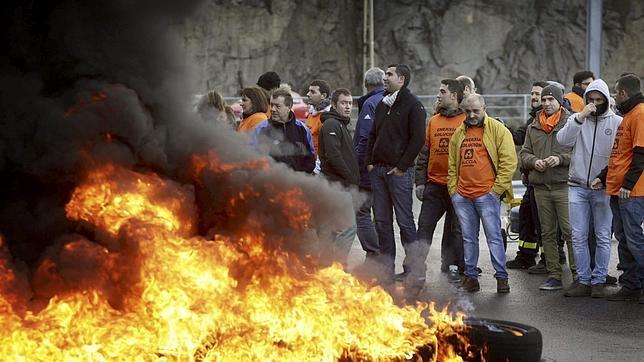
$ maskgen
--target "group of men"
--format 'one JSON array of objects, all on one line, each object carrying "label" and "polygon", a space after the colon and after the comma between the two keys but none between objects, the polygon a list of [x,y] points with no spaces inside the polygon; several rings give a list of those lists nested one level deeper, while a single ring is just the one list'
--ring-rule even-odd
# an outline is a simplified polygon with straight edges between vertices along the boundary
[{"label": "group of men", "polygon": [[[497,293],[510,292],[507,268],[534,267],[537,241],[543,245],[543,257],[548,278],[539,289],[554,290],[563,289],[558,244],[560,239],[568,244],[568,258],[574,281],[563,295],[606,297],[611,231],[617,237],[622,288],[609,296],[608,300],[638,300],[643,303],[642,290],[644,279],[644,236],[642,229],[644,210],[644,182],[641,177],[644,160],[644,108],[639,75],[625,74],[617,81],[614,91],[619,116],[611,108],[611,93],[606,83],[586,71],[576,74],[574,91],[565,95],[561,85],[554,82],[535,82],[532,89],[533,111],[525,126],[511,130],[501,121],[487,115],[485,101],[469,77],[442,80],[434,107],[429,118],[423,105],[410,90],[411,68],[403,64],[392,64],[385,70],[373,68],[365,73],[366,94],[358,99],[358,117],[353,138],[348,128],[353,100],[351,93],[342,87],[332,92],[329,85],[320,79],[310,83],[308,95],[311,109],[306,122],[297,121],[291,111],[292,97],[288,91],[277,89],[271,93],[271,119],[258,126],[250,140],[253,145],[296,170],[313,173],[318,161],[321,175],[346,187],[358,187],[367,198],[355,212],[355,227],[336,232],[334,244],[340,258],[345,260],[356,233],[368,260],[380,265],[382,282],[403,281],[406,288],[419,289],[425,284],[427,257],[437,223],[445,215],[441,249],[441,271],[459,271],[463,276],[460,282],[465,292],[479,291],[479,227],[483,225],[497,282]],[[538,218],[535,242],[522,244],[516,260],[506,262],[506,252],[501,230],[501,203],[513,200],[512,181],[519,162],[526,177],[534,204],[524,203]],[[405,252],[402,274],[395,274],[396,247],[393,224],[394,212]],[[422,203],[417,230],[412,209],[415,182],[415,195]],[[516,144],[522,146],[517,158]],[[595,242],[589,247],[590,235]]]}]

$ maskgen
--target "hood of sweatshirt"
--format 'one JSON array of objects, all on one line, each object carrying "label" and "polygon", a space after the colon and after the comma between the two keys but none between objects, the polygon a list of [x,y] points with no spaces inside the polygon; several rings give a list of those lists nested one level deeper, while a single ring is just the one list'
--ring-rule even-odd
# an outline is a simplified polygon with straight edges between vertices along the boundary
[{"label": "hood of sweatshirt", "polygon": [[321,114],[321,123],[323,123],[328,119],[329,119],[333,118],[338,120],[344,124],[345,126],[349,124],[350,120],[350,117],[345,117],[341,115],[332,107],[330,110]]},{"label": "hood of sweatshirt", "polygon": [[[584,100],[587,104],[587,95],[592,91],[597,91],[601,93],[605,99],[605,106],[606,110],[600,114],[596,116],[598,118],[608,118],[616,114],[611,110],[609,105],[610,103],[610,92],[607,84],[601,79],[597,79],[590,83],[586,90],[584,94]],[[595,120],[594,115],[588,119]]]}]

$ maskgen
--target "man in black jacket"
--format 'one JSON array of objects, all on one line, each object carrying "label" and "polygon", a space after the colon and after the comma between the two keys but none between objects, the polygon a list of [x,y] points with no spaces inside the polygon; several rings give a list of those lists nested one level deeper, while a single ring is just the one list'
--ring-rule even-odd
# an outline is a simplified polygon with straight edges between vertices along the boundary
[{"label": "man in black jacket", "polygon": [[315,167],[315,153],[311,135],[307,127],[301,122],[296,119],[294,113],[290,110],[294,102],[289,91],[282,89],[277,89],[272,94],[270,103],[271,107],[271,119],[259,124],[251,136],[249,143],[259,151],[270,155],[275,161],[284,163],[294,170],[308,173],[312,173]]},{"label": "man in black jacket", "polygon": [[332,107],[328,112],[322,113],[321,118],[322,126],[318,141],[321,166],[321,173],[331,181],[339,181],[345,186],[357,186],[359,182],[359,170],[357,161],[353,146],[352,139],[347,128],[350,121],[350,116],[352,105],[352,97],[350,91],[344,88],[340,88],[335,90],[332,96]]},{"label": "man in black jacket", "polygon": [[[371,177],[376,225],[380,246],[380,258],[385,270],[384,282],[390,282],[394,276],[396,248],[393,230],[393,210],[395,210],[397,222],[400,229],[402,244],[408,255],[418,255],[414,248],[418,246],[416,227],[412,210],[413,181],[412,177],[414,161],[424,143],[426,112],[422,104],[408,88],[411,76],[411,69],[406,64],[389,65],[385,73],[385,96],[376,108],[374,123],[370,131],[367,149],[366,165]],[[420,275],[422,272],[418,260],[402,266],[408,275],[407,280],[415,284],[424,283],[425,275]]]},{"label": "man in black jacket", "polygon": [[[528,184],[528,171],[522,169],[523,178],[526,189],[519,210],[519,230],[518,250],[516,258],[506,263],[507,269],[528,269],[536,274],[546,273],[545,262],[545,256],[542,256],[542,262],[535,268],[535,258],[538,254],[541,244],[541,240],[540,224],[538,216],[533,186]],[[515,145],[519,146],[523,146],[527,128],[535,119],[537,112],[541,111],[541,91],[549,84],[544,81],[537,81],[532,84],[531,94],[531,108],[530,117],[521,125],[515,130],[510,129]]]},{"label": "man in black jacket", "polygon": [[[331,109],[321,115],[321,129],[318,137],[319,157],[321,164],[321,173],[330,181],[339,182],[346,187],[352,186],[357,187],[359,182],[359,169],[357,159],[353,147],[352,139],[347,128],[349,123],[352,106],[352,97],[350,91],[342,87],[334,91],[331,100]],[[340,232],[334,232],[333,258],[344,263],[356,236],[355,220],[352,220],[352,226]]]}]

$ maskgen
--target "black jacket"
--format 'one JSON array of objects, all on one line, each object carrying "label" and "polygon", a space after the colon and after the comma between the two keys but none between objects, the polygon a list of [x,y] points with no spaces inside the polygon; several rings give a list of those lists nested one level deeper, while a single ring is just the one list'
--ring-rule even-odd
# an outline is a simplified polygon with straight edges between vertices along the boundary
[{"label": "black jacket", "polygon": [[315,153],[310,132],[304,124],[296,119],[294,113],[290,112],[289,117],[289,121],[283,123],[276,121],[270,119],[259,124],[256,128],[250,140],[250,145],[255,147],[261,152],[268,153],[275,161],[284,163],[296,171],[300,171],[312,173],[315,167]]},{"label": "black jacket", "polygon": [[330,112],[326,112],[321,115],[322,126],[318,137],[319,157],[321,164],[321,171],[329,180],[342,182],[345,186],[352,185],[358,185],[360,172],[351,137],[347,128],[351,118],[341,116],[335,109],[331,108]]},{"label": "black jacket", "polygon": [[414,165],[414,161],[425,141],[425,130],[426,112],[420,101],[411,92],[407,87],[401,88],[393,105],[389,107],[381,100],[376,109],[374,123],[370,131],[367,150],[366,165],[372,165],[379,164],[397,168],[403,172]]},{"label": "black jacket", "polygon": [[524,144],[527,127],[532,124],[536,116],[536,112],[537,114],[542,108],[541,104],[537,107],[532,109],[530,113],[530,117],[524,124],[520,126],[515,130],[510,129],[513,137],[514,144],[518,146],[522,146]]}]

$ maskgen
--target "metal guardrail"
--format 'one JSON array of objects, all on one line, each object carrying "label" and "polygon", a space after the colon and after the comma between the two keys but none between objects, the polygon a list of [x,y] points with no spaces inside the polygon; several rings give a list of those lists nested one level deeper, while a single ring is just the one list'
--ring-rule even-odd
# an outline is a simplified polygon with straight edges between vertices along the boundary
[{"label": "metal guardrail", "polygon": [[[531,108],[530,103],[530,94],[482,94],[486,101],[488,114],[493,117],[512,122],[522,122],[528,119]],[[427,109],[432,109],[436,96],[434,95],[416,95]],[[228,103],[234,103],[239,100],[239,97],[232,97],[228,96],[223,99]],[[355,106],[352,118],[357,117],[357,103],[354,101]],[[359,96],[353,96],[354,100],[358,100]],[[306,101],[306,96],[300,99]]]}]

